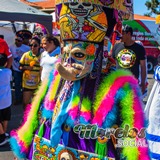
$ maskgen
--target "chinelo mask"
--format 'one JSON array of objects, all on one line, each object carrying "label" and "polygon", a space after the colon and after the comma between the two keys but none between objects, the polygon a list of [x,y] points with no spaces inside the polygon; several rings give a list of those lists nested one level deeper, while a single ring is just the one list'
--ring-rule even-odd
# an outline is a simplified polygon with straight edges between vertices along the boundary
[{"label": "chinelo mask", "polygon": [[57,70],[64,79],[73,81],[78,80],[83,78],[92,71],[94,59],[95,59],[95,55],[98,45],[93,43],[86,42],[82,42],[72,41],[70,43],[66,43],[66,45],[64,49],[64,54],[68,55],[64,63],[62,64],[60,63],[56,65]]}]

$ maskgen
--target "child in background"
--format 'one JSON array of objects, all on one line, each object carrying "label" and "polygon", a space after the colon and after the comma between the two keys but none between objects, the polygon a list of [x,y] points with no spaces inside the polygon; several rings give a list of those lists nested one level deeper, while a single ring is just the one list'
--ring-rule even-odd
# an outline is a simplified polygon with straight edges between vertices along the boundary
[{"label": "child in background", "polygon": [[10,136],[6,133],[8,125],[8,122],[11,118],[11,89],[10,84],[12,73],[10,69],[9,68],[5,68],[7,64],[7,56],[4,54],[0,54],[0,147],[8,142],[8,136]]}]

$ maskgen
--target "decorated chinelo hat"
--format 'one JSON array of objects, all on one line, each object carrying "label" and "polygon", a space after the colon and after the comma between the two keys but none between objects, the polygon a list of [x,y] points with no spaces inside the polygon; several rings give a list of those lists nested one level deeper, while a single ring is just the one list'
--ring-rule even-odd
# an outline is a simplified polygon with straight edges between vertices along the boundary
[{"label": "decorated chinelo hat", "polygon": [[133,1],[131,0],[127,1],[129,0],[118,0],[120,1],[114,0],[56,0],[56,5],[63,3],[71,3],[75,2],[76,4],[76,2],[81,3],[89,3],[103,6],[104,7],[112,8],[123,11],[124,12],[129,12],[128,8],[132,8],[131,10],[133,11]]},{"label": "decorated chinelo hat", "polygon": [[112,32],[115,24],[118,20],[118,15],[123,15],[129,14],[128,19],[132,13],[133,15],[132,9],[132,5],[133,7],[132,1],[128,4],[127,1],[119,1],[118,3],[113,0],[81,0],[74,1],[64,0],[57,0],[56,3],[56,18],[59,24],[60,28],[61,36],[62,40],[74,40],[87,41],[95,43],[99,43],[103,41],[103,40],[106,35],[109,37]]}]

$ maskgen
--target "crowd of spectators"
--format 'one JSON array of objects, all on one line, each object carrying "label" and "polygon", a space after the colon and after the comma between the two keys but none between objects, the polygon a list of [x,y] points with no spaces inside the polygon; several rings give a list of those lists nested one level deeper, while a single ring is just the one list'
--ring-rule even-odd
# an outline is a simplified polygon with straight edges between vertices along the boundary
[{"label": "crowd of spectators", "polygon": [[[15,41],[13,45],[9,46],[8,45],[3,35],[0,35],[0,91],[1,89],[0,96],[0,146],[2,146],[8,142],[9,135],[7,132],[8,122],[11,118],[11,107],[22,104],[24,110],[31,102],[35,92],[39,85],[40,85],[41,81],[48,77],[50,72],[54,67],[54,63],[58,60],[60,52],[60,43],[58,39],[52,35],[47,35],[43,36],[42,34],[31,33],[30,31],[26,30],[22,30],[15,33]],[[14,93],[14,96],[11,94]]]}]

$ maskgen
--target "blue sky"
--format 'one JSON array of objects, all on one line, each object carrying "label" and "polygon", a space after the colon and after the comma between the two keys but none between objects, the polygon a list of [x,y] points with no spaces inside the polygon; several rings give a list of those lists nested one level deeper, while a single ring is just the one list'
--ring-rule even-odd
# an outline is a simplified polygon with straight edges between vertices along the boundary
[{"label": "blue sky", "polygon": [[134,13],[137,14],[143,15],[148,12],[150,11],[148,10],[147,9],[147,8],[145,4],[145,2],[148,0],[134,0]]},{"label": "blue sky", "polygon": [[[143,15],[148,12],[146,5],[145,7],[145,2],[148,0],[133,0],[134,2],[134,13],[137,14]],[[41,1],[39,0],[27,0],[29,1],[33,1],[31,2],[37,1]]]}]

